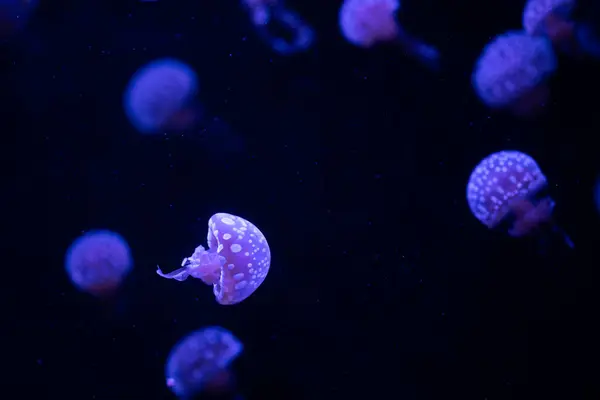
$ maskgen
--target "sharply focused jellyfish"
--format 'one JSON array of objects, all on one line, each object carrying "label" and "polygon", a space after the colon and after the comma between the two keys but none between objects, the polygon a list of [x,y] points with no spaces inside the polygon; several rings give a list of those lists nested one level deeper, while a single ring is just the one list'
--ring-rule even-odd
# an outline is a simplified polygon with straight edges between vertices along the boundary
[{"label": "sharply focused jellyfish", "polygon": [[213,285],[213,292],[219,304],[228,305],[238,303],[246,299],[262,284],[268,273],[271,260],[270,248],[265,237],[257,227],[243,218],[224,213],[217,213],[209,219],[207,240],[209,249],[205,250],[203,246],[198,246],[192,256],[181,261],[183,267],[165,275],[158,267],[157,274],[165,278],[183,281],[189,276],[200,279],[206,284]]},{"label": "sharply focused jellyfish", "polygon": [[132,125],[140,132],[146,134],[159,133],[166,130],[185,129],[193,125],[197,117],[196,112],[195,99],[198,89],[198,80],[196,74],[192,68],[178,60],[166,58],[153,61],[138,70],[131,79],[124,95],[124,105],[125,111]]},{"label": "sharply focused jellyfish", "polygon": [[351,43],[357,46],[368,48],[380,42],[397,42],[410,54],[431,68],[437,68],[439,61],[439,53],[435,48],[409,35],[396,20],[396,14],[400,7],[400,0],[345,0],[340,10],[339,17],[339,23],[342,34]]},{"label": "sharply focused jellyfish", "polygon": [[[303,21],[301,17],[286,7],[283,0],[241,0],[251,15],[252,22],[258,30],[259,34],[265,39],[274,51],[281,54],[289,54],[307,50],[311,47],[314,41],[314,32],[312,28]],[[280,34],[276,32],[278,30],[286,30],[290,39],[288,40],[284,38],[284,33]]]},{"label": "sharply focused jellyfish", "polygon": [[529,36],[523,32],[508,32],[493,39],[484,49],[480,57],[476,63],[472,78],[472,83],[477,94],[484,103],[493,108],[508,108],[518,115],[526,115],[533,114],[541,109],[546,103],[549,97],[548,79],[555,71],[557,67],[557,60],[551,44],[546,38]]},{"label": "sharply focused jellyfish", "polygon": [[572,19],[572,14],[577,2],[576,0],[528,0],[523,11],[523,26],[526,32],[530,35],[540,35],[549,38],[555,46],[563,51],[570,52],[575,52],[579,51],[600,57],[600,42],[593,32],[593,28],[587,24],[577,22]]},{"label": "sharply focused jellyfish", "polygon": [[132,268],[133,262],[130,249],[123,237],[116,233],[105,230],[89,231],[76,239],[66,252],[65,268],[72,282],[79,289],[97,296],[110,295],[115,291]]},{"label": "sharply focused jellyfish", "polygon": [[232,376],[228,369],[230,365],[243,351],[243,345],[232,333],[222,327],[207,327],[189,334],[177,343],[170,352],[166,365],[165,372],[167,385],[179,398],[189,398],[206,390],[218,392],[227,389],[231,386]]},{"label": "sharply focused jellyfish", "polygon": [[548,227],[562,235],[569,246],[573,247],[572,241],[555,225],[552,215],[555,204],[547,192],[548,186],[546,178],[533,158],[518,151],[502,151],[490,155],[481,161],[473,171],[470,177],[467,187],[467,198],[471,211],[476,218],[491,229],[504,225],[508,225],[508,233],[514,237],[522,237],[539,233],[543,228]]},{"label": "sharply focused jellyfish", "polygon": [[0,0],[0,38],[5,38],[16,32],[25,25],[33,11],[35,10],[38,2],[37,0]]}]

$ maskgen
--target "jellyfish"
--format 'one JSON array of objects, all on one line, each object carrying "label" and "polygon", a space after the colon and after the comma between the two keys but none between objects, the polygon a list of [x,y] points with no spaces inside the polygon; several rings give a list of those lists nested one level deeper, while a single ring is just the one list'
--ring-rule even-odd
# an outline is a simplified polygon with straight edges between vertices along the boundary
[{"label": "jellyfish", "polygon": [[[274,51],[282,55],[286,55],[308,50],[312,46],[315,37],[313,29],[303,21],[301,17],[294,12],[287,8],[283,0],[242,0],[242,3],[251,15],[251,20],[259,33],[266,41]],[[288,31],[289,40],[285,39],[281,34],[276,33],[277,30],[281,30]]]},{"label": "jellyfish", "polygon": [[133,262],[130,249],[124,238],[118,234],[107,230],[95,230],[86,233],[75,240],[66,252],[65,269],[73,284],[80,290],[98,296],[110,296],[120,285],[132,268]]},{"label": "jellyfish", "polygon": [[470,177],[467,187],[467,200],[472,213],[481,222],[491,229],[504,225],[508,225],[508,235],[518,238],[539,234],[545,227],[550,227],[551,231],[559,233],[570,247],[574,247],[570,238],[555,224],[552,215],[556,203],[547,195],[548,184],[546,178],[533,158],[519,151],[501,151],[490,155],[481,161],[473,171]]},{"label": "jellyfish", "polygon": [[144,134],[149,134],[178,129],[186,129],[193,125],[198,115],[195,100],[198,89],[198,79],[193,69],[184,63],[174,59],[167,58],[153,61],[138,70],[131,79],[125,91],[124,98],[124,109],[132,125],[140,132]]},{"label": "jellyfish", "polygon": [[215,326],[203,328],[193,332],[182,339],[173,347],[167,359],[165,371],[167,385],[174,394],[181,398],[189,398],[205,391],[218,392],[231,389],[233,377],[229,370],[229,366],[243,352],[243,345],[233,334],[224,328]]},{"label": "jellyfish", "polygon": [[183,259],[181,268],[166,274],[158,267],[157,274],[164,278],[181,281],[186,280],[188,276],[202,280],[205,284],[213,286],[213,292],[218,303],[228,305],[239,303],[249,297],[264,281],[269,271],[271,259],[270,248],[264,235],[254,224],[240,217],[225,213],[216,213],[208,220],[208,251],[201,245],[196,248],[192,256]]},{"label": "jellyfish", "polygon": [[582,53],[590,54],[600,58],[600,42],[597,37],[591,24],[575,21],[572,17],[574,9],[577,4],[577,0],[528,0],[524,8],[523,15],[523,26],[526,32],[530,35],[537,35],[544,36],[550,39],[557,48],[564,52],[573,54]]},{"label": "jellyfish", "polygon": [[494,108],[508,108],[517,115],[534,115],[541,110],[549,99],[548,79],[557,69],[557,60],[551,44],[546,38],[529,36],[523,32],[508,32],[493,39],[484,49],[480,57],[476,63],[472,78],[473,87],[480,99],[488,106]]},{"label": "jellyfish", "polygon": [[439,64],[439,52],[433,47],[412,36],[403,29],[396,19],[396,13],[400,8],[400,0],[345,0],[340,10],[339,17],[339,23],[341,31],[346,40],[359,47],[368,48],[380,42],[394,42],[399,44],[412,56],[431,68],[437,68]]}]

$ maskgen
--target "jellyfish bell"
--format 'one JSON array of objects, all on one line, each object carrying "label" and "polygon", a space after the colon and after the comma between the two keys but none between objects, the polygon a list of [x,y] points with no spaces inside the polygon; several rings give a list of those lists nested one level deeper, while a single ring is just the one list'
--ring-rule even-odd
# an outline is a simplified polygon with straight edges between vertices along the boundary
[{"label": "jellyfish bell", "polygon": [[264,39],[275,52],[283,55],[287,55],[300,52],[305,51],[311,48],[314,42],[315,36],[313,29],[296,13],[289,9],[285,4],[283,0],[242,0],[242,3],[251,15],[251,20],[260,36]]},{"label": "jellyfish bell", "polygon": [[198,246],[190,257],[184,258],[180,269],[165,274],[158,266],[157,273],[161,277],[181,281],[185,280],[190,276],[201,280],[206,284],[213,286],[213,292],[218,303],[228,305],[239,303],[249,297],[264,281],[269,271],[271,260],[271,252],[267,241],[263,233],[252,223],[240,217],[225,213],[216,213],[208,220],[207,250],[202,246]]},{"label": "jellyfish bell", "polygon": [[207,327],[191,333],[179,341],[173,348],[168,357],[165,369],[167,387],[180,398],[190,398],[204,392],[215,393],[230,391],[234,382],[230,367],[233,362],[243,351],[243,345],[232,333],[222,327]]},{"label": "jellyfish bell", "polygon": [[557,70],[557,59],[550,42],[545,37],[532,37],[523,32],[509,32],[498,36],[486,45],[475,65],[472,77],[472,84],[477,95],[487,106],[497,109],[508,109],[519,115],[534,115],[540,112],[549,100],[549,89],[548,82],[551,75]]},{"label": "jellyfish bell", "polygon": [[400,0],[345,0],[340,9],[339,16],[339,24],[341,32],[347,41],[356,46],[368,48],[383,42],[391,42],[399,44],[404,50],[424,64],[431,68],[437,68],[439,61],[439,52],[432,46],[425,43],[406,32],[396,19],[396,14],[400,8]]},{"label": "jellyfish bell", "polygon": [[186,64],[178,60],[170,58],[166,58],[153,61],[142,67],[132,76],[124,94],[124,109],[132,125],[140,132],[144,134],[154,134],[176,129],[186,129],[191,127],[198,117],[196,97],[198,90],[198,79],[193,69]]},{"label": "jellyfish bell", "polygon": [[577,0],[528,0],[524,8],[523,15],[523,26],[526,32],[530,35],[542,35],[547,37],[558,47],[564,49],[570,48],[574,39],[575,23],[570,19]]},{"label": "jellyfish bell", "polygon": [[119,287],[132,268],[133,262],[130,249],[124,238],[118,234],[107,230],[98,230],[85,233],[74,241],[67,251],[65,259],[65,269],[71,281],[77,289],[108,300],[113,299]]},{"label": "jellyfish bell", "polygon": [[592,24],[573,19],[574,10],[577,5],[577,0],[528,0],[524,8],[523,15],[523,26],[526,32],[530,35],[537,35],[544,36],[550,39],[556,48],[565,53],[572,55],[579,56],[587,54],[596,57],[600,57],[600,42]]},{"label": "jellyfish bell", "polygon": [[471,211],[477,219],[491,229],[507,225],[507,233],[514,237],[523,237],[535,235],[543,231],[558,232],[569,246],[573,247],[571,240],[558,228],[553,219],[554,202],[547,193],[548,186],[547,179],[533,158],[519,151],[501,151],[490,155],[482,160],[472,172],[467,187],[467,199]]}]

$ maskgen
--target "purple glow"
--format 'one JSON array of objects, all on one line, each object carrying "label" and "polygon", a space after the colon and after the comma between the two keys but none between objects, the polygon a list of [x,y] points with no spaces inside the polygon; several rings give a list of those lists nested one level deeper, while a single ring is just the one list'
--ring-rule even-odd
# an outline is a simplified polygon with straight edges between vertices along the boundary
[{"label": "purple glow", "polygon": [[196,331],[181,339],[172,349],[167,360],[165,371],[167,386],[177,395],[182,397],[191,396],[199,393],[209,386],[213,382],[217,382],[227,375],[228,366],[243,352],[243,345],[232,333],[222,327],[208,327]]},{"label": "purple glow", "polygon": [[116,233],[104,230],[91,231],[77,238],[66,252],[65,267],[66,271],[74,285],[79,289],[97,295],[101,295],[116,289],[132,268],[133,261],[129,247],[123,237]]},{"label": "purple glow", "polygon": [[510,210],[509,205],[509,200],[519,197],[524,198],[538,191],[547,184],[546,179],[534,159],[527,155],[518,151],[502,151],[490,155],[481,161],[473,171],[470,177],[467,187],[467,199],[473,215],[480,221],[491,228],[497,225]]}]

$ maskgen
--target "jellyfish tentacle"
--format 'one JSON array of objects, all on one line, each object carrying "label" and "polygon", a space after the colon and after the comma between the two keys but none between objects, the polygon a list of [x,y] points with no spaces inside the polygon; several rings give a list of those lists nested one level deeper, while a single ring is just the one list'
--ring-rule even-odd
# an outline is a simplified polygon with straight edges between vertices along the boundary
[{"label": "jellyfish tentacle", "polygon": [[206,284],[211,285],[219,280],[221,276],[221,270],[225,262],[225,258],[220,256],[215,252],[205,250],[203,246],[198,246],[195,252],[191,258],[183,259],[190,275],[195,278],[200,279]]},{"label": "jellyfish tentacle", "polygon": [[566,232],[561,228],[557,225],[555,224],[553,227],[553,231],[562,237],[565,243],[569,248],[574,249],[575,247],[574,243]]},{"label": "jellyfish tentacle", "polygon": [[[251,10],[253,17],[253,22],[259,29],[260,34],[273,50],[280,54],[286,55],[306,50],[311,47],[314,41],[314,33],[311,27],[305,23],[299,15],[285,7],[280,0],[272,4],[256,6]],[[276,23],[293,32],[293,39],[288,41],[271,33],[271,25]]]},{"label": "jellyfish tentacle", "polygon": [[185,268],[180,268],[176,270],[169,273],[164,274],[158,265],[157,266],[157,274],[162,277],[168,279],[174,279],[178,281],[182,281],[186,280],[189,275],[188,268],[184,267]]},{"label": "jellyfish tentacle", "polygon": [[419,39],[409,34],[399,26],[397,40],[410,54],[412,56],[416,58],[427,67],[431,69],[435,69],[439,68],[440,53],[434,46],[430,45]]}]

